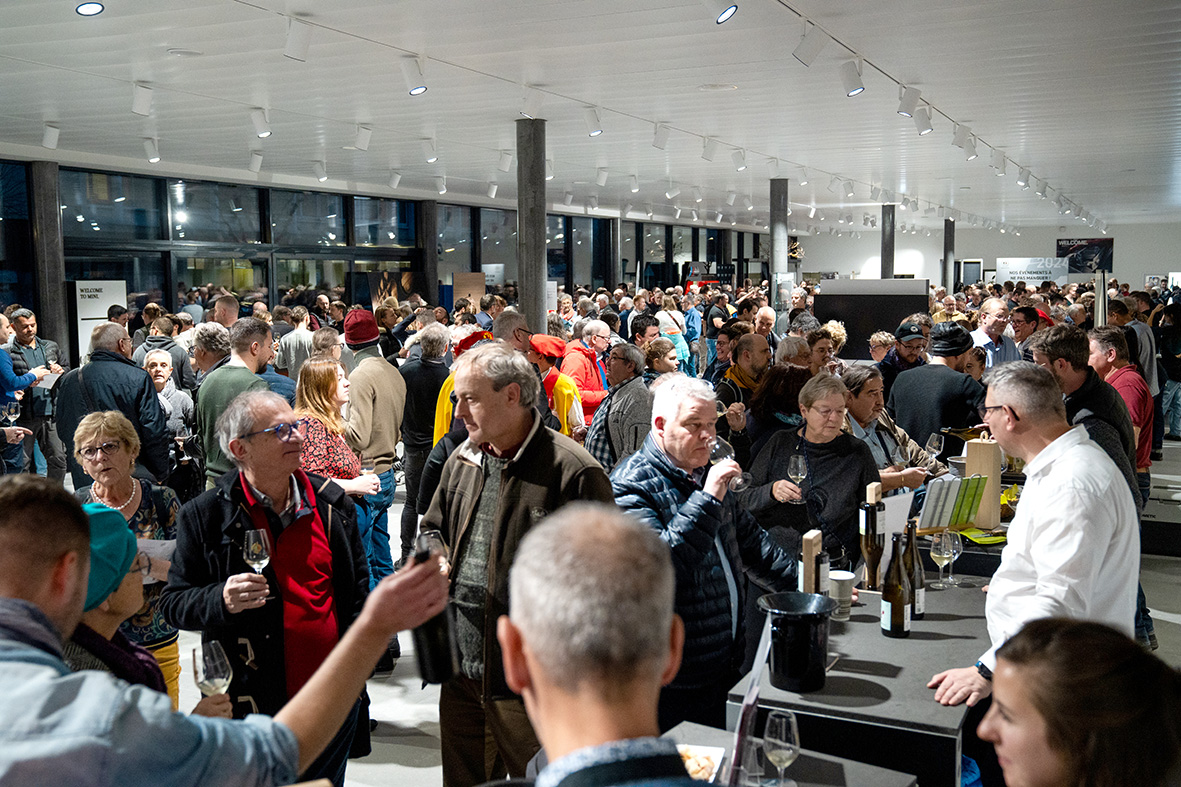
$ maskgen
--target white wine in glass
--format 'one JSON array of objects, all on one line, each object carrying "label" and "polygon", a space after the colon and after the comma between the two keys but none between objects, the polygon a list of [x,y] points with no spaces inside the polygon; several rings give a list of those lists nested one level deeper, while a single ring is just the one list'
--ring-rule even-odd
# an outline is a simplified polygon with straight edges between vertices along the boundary
[{"label": "white wine in glass", "polygon": [[952,550],[950,540],[945,538],[947,531],[934,534],[930,551],[931,560],[939,567],[939,579],[931,584],[932,588],[941,590],[952,586],[943,580],[943,569],[952,559]]},{"label": "white wine in glass", "polygon": [[769,712],[763,739],[763,750],[765,758],[778,770],[778,786],[784,787],[784,770],[796,760],[800,753],[799,732],[794,712],[783,710]]},{"label": "white wine in glass", "polygon": [[[714,465],[728,459],[734,459],[735,451],[730,443],[722,438],[716,437],[709,459],[710,464]],[[729,483],[729,490],[734,491],[741,491],[749,487],[752,479],[750,473],[744,472],[738,477],[732,479]]]},{"label": "white wine in glass", "polygon": [[232,671],[227,657],[220,643],[216,641],[209,641],[192,651],[194,678],[197,686],[204,696],[210,696],[227,693],[232,677]]},{"label": "white wine in glass", "polygon": [[263,530],[250,530],[246,532],[243,550],[243,556],[245,561],[256,573],[260,573],[269,564],[271,551],[269,533]]},{"label": "white wine in glass", "polygon": [[[788,477],[799,487],[807,475],[807,463],[805,457],[801,454],[794,454],[789,458],[788,469]],[[794,504],[804,504],[801,486],[801,499],[789,501]]]}]

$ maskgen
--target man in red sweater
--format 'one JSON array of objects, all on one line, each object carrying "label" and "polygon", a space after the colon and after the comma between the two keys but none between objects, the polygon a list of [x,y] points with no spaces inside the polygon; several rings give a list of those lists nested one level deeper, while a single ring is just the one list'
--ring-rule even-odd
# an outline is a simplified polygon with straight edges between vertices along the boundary
[{"label": "man in red sweater", "polygon": [[1142,498],[1147,501],[1151,486],[1149,469],[1154,411],[1152,398],[1147,383],[1134,364],[1130,363],[1129,349],[1121,326],[1109,325],[1091,330],[1088,335],[1090,346],[1089,364],[1099,376],[1115,388],[1126,404],[1132,421],[1136,438],[1136,475]]},{"label": "man in red sweater", "polygon": [[593,421],[593,416],[599,405],[606,396],[608,388],[605,369],[599,357],[609,348],[610,330],[606,323],[600,320],[591,320],[585,324],[581,339],[575,339],[567,345],[561,372],[573,380],[578,388],[583,407],[586,424]]}]

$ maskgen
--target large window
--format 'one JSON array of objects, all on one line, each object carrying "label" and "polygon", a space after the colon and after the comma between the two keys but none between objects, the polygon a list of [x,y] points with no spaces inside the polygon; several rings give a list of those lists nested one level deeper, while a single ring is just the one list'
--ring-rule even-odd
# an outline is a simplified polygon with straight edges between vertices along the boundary
[{"label": "large window", "polygon": [[179,253],[175,257],[179,272],[178,283],[186,283],[192,286],[209,286],[226,288],[237,295],[243,314],[249,314],[253,303],[259,301],[268,303],[267,262],[265,258],[248,259],[237,257],[194,255]]},{"label": "large window", "polygon": [[439,204],[438,209],[438,239],[439,277],[444,285],[453,284],[453,277],[455,273],[471,272],[473,251],[471,214],[472,208],[465,206]]},{"label": "large window", "polygon": [[571,217],[569,221],[571,230],[571,238],[570,245],[573,269],[573,282],[576,288],[585,287],[592,291],[601,283],[601,275],[598,283],[594,281],[594,272],[595,220],[587,217]]},{"label": "large window", "polygon": [[519,277],[517,257],[517,215],[515,211],[505,211],[483,207],[480,211],[480,229],[481,233],[480,248],[481,265],[489,286],[502,286],[506,284],[517,284]]},{"label": "large window", "polygon": [[273,242],[277,245],[332,246],[342,246],[347,244],[343,214],[343,197],[337,194],[281,191],[272,191],[270,198]]},{"label": "large window", "polygon": [[162,218],[162,205],[157,191],[159,179],[62,169],[59,178],[63,235],[67,238],[85,238],[105,242],[116,240],[162,240],[166,238]]},{"label": "large window", "polygon": [[67,254],[65,261],[66,281],[91,281],[95,280],[118,281],[127,281],[127,308],[137,312],[149,302],[165,303],[165,267],[162,253],[156,252],[124,254],[96,253],[86,254]]},{"label": "large window", "polygon": [[547,257],[547,279],[556,281],[561,285],[565,286],[567,278],[569,261],[566,240],[566,222],[565,217],[553,215],[547,215],[546,225]]},{"label": "large window", "polygon": [[354,197],[354,222],[355,242],[356,246],[379,247],[412,248],[416,246],[416,203],[407,201],[362,197]]},{"label": "large window", "polygon": [[167,184],[172,237],[177,240],[246,243],[261,243],[260,227],[259,190],[251,187],[197,181],[169,180]]},{"label": "large window", "polygon": [[31,307],[35,306],[33,282],[33,267],[26,165],[9,162],[0,162],[0,240],[0,303],[6,306],[16,303]]}]

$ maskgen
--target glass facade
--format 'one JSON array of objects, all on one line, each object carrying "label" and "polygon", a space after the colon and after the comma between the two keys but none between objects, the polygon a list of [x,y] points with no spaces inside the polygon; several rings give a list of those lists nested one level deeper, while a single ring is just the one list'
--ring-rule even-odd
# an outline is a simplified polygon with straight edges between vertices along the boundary
[{"label": "glass facade", "polygon": [[29,214],[28,169],[26,165],[12,162],[0,162],[0,302],[5,307],[14,303],[34,307],[36,302],[33,284],[34,275],[32,245],[32,233]]},{"label": "glass facade", "polygon": [[417,244],[416,219],[416,203],[408,201],[362,197],[353,197],[355,246],[376,247],[414,248]]},{"label": "glass facade", "polygon": [[517,261],[517,212],[483,208],[480,211],[480,222],[481,240],[479,245],[481,263],[488,286],[500,286],[519,283],[519,271]]},{"label": "glass facade", "polygon": [[172,238],[179,240],[245,243],[261,243],[260,202],[259,190],[244,186],[196,181],[168,180],[167,187]]},{"label": "glass facade", "polygon": [[275,245],[330,246],[347,246],[342,195],[316,192],[271,191],[270,196],[270,207],[272,238]]},{"label": "glass facade", "polygon": [[60,190],[63,234],[65,238],[86,238],[104,242],[131,240],[167,240],[163,206],[159,190],[164,182],[158,179],[62,169],[60,173],[59,186]]},{"label": "glass facade", "polygon": [[454,273],[472,272],[473,247],[472,236],[472,207],[440,204],[438,208],[438,240],[439,277],[444,286],[453,284]]}]

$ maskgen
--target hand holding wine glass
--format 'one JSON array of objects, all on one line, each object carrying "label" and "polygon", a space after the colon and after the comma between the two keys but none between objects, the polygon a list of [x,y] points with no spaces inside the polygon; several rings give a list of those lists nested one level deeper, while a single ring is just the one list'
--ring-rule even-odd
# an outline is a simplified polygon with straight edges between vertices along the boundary
[{"label": "hand holding wine glass", "polygon": [[[735,461],[735,452],[731,444],[722,438],[717,437],[713,445],[709,459],[710,465],[716,465],[727,460]],[[728,487],[729,491],[740,491],[749,487],[752,478],[749,473],[743,472],[728,481]]]},{"label": "hand holding wine glass", "polygon": [[804,504],[802,482],[807,477],[807,462],[805,457],[801,454],[793,454],[789,459],[787,472],[789,477],[796,486],[800,488],[801,496],[798,500],[791,500],[790,503],[797,504]]},{"label": "hand holding wine glass", "polygon": [[799,732],[794,712],[783,710],[776,710],[769,713],[764,733],[763,744],[764,757],[778,770],[778,784],[783,787],[785,769],[796,760],[800,753]]},{"label": "hand holding wine glass", "polygon": [[205,697],[227,693],[232,677],[232,671],[229,661],[221,644],[217,641],[209,641],[192,650],[193,672],[195,683]]}]

